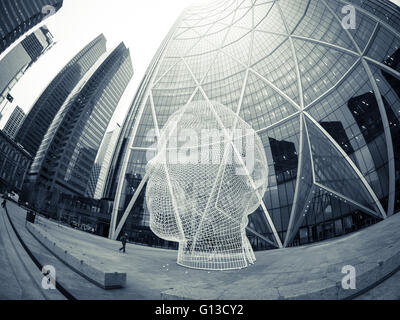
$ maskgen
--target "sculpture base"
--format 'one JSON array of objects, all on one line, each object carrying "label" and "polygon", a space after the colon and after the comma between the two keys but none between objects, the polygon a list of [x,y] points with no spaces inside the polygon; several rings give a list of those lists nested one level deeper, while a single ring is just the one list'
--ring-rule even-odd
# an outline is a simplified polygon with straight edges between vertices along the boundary
[{"label": "sculpture base", "polygon": [[255,263],[256,259],[253,251],[247,238],[246,238],[242,249],[231,250],[223,251],[223,252],[214,250],[204,251],[195,250],[191,251],[187,244],[180,244],[178,254],[177,264],[181,266],[194,269],[219,271],[228,270],[236,270],[246,268],[250,265]]}]

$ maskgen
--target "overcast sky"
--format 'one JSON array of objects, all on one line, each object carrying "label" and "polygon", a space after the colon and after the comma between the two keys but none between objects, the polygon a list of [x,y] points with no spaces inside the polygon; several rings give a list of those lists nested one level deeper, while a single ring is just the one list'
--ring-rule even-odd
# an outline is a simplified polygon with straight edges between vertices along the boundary
[{"label": "overcast sky", "polygon": [[[111,49],[123,40],[130,50],[135,73],[119,105],[116,113],[110,124],[109,130],[115,127],[116,123],[122,123],[139,84],[150,62],[162,41],[180,14],[185,8],[194,3],[209,3],[209,0],[77,0],[64,0],[64,4],[61,10],[55,15],[44,21],[54,36],[57,44],[37,61],[28,71],[11,92],[15,99],[13,103],[8,105],[0,122],[0,128],[3,128],[14,107],[18,105],[27,113],[41,93],[55,76],[75,54],[98,35],[103,32],[107,40],[107,50]],[[400,5],[400,0],[394,0],[394,2]]]},{"label": "overcast sky", "polygon": [[27,113],[41,93],[55,76],[75,54],[98,35],[103,32],[107,40],[107,49],[111,50],[116,45],[123,41],[130,50],[134,69],[134,75],[119,105],[116,113],[110,125],[111,130],[118,123],[122,123],[139,84],[150,62],[162,41],[182,11],[193,3],[207,3],[211,0],[147,0],[143,1],[135,0],[64,0],[64,4],[61,10],[41,24],[46,24],[54,36],[57,44],[37,61],[17,84],[11,92],[15,99],[13,103],[7,106],[0,123],[2,129],[13,110],[17,104]]}]

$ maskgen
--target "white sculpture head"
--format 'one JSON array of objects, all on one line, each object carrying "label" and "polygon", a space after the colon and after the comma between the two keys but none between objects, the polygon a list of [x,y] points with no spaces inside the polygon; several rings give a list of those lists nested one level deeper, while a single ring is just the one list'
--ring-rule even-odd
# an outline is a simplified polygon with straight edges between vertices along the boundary
[{"label": "white sculpture head", "polygon": [[149,176],[146,192],[146,202],[150,215],[150,227],[157,236],[166,240],[179,242],[178,264],[191,268],[211,270],[224,270],[244,268],[255,261],[255,256],[246,235],[246,227],[248,223],[248,215],[254,212],[259,206],[267,187],[268,177],[268,166],[262,142],[253,129],[230,109],[218,103],[203,101],[196,101],[183,107],[171,116],[160,133],[156,155],[148,164],[146,170]]}]

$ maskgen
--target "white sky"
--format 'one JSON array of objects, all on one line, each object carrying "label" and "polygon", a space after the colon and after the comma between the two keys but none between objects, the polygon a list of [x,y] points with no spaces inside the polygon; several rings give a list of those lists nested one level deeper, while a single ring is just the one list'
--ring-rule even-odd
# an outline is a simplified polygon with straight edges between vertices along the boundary
[{"label": "white sky", "polygon": [[[44,21],[54,36],[57,44],[37,61],[28,71],[11,92],[15,99],[13,103],[7,105],[0,123],[2,129],[17,104],[27,113],[38,97],[56,75],[74,55],[99,34],[103,32],[107,40],[107,50],[111,49],[122,41],[130,48],[134,71],[134,76],[121,100],[113,119],[110,124],[109,129],[113,129],[117,123],[122,124],[131,102],[150,62],[164,38],[182,11],[193,3],[207,3],[211,0],[89,0],[64,0],[64,5],[58,13]],[[392,0],[399,5],[400,0]]]},{"label": "white sky", "polygon": [[122,41],[130,49],[134,70],[134,75],[120,103],[113,119],[110,124],[109,130],[115,127],[116,123],[122,123],[138,87],[150,62],[161,43],[178,17],[184,9],[194,3],[208,3],[210,0],[94,0],[64,0],[64,5],[55,15],[47,19],[42,23],[47,25],[58,43],[40,58],[27,72],[10,93],[14,96],[14,102],[7,105],[0,123],[2,129],[17,104],[27,113],[28,112],[42,92],[56,75],[74,55],[99,34],[103,32],[107,40],[107,49],[110,50]]}]

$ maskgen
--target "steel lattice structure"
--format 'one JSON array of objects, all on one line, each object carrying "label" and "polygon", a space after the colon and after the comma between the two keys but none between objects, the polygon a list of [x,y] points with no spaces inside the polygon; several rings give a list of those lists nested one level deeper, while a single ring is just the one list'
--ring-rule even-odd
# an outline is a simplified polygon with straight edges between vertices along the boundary
[{"label": "steel lattice structure", "polygon": [[245,232],[248,221],[248,215],[254,212],[260,205],[268,184],[268,166],[262,142],[253,129],[241,119],[230,109],[216,102],[204,101],[197,101],[189,104],[172,115],[160,133],[156,156],[148,163],[146,172],[150,176],[146,191],[146,203],[150,213],[150,226],[154,233],[164,239],[179,242],[178,264],[196,269],[218,270],[241,269],[255,262],[254,253]]},{"label": "steel lattice structure", "polygon": [[142,212],[141,205],[135,204],[147,183],[145,154],[155,146],[146,138],[148,130],[159,132],[176,111],[195,101],[216,101],[228,107],[255,130],[263,143],[269,166],[269,184],[259,208],[251,217],[247,232],[272,247],[282,248],[304,240],[309,242],[329,237],[328,223],[333,226],[334,235],[348,231],[356,219],[378,221],[392,215],[399,210],[399,198],[400,144],[399,140],[400,114],[399,66],[400,26],[383,20],[356,5],[357,28],[353,30],[342,27],[342,8],[350,2],[335,0],[280,0],[272,1],[226,0],[203,6],[191,6],[181,15],[157,53],[136,96],[123,129],[115,160],[114,180],[117,184],[110,237],[117,238],[128,218]]}]

